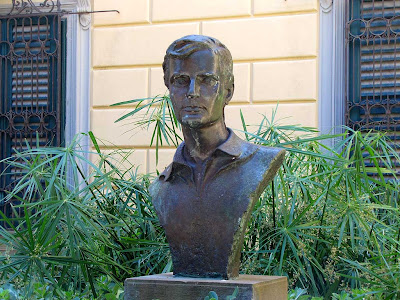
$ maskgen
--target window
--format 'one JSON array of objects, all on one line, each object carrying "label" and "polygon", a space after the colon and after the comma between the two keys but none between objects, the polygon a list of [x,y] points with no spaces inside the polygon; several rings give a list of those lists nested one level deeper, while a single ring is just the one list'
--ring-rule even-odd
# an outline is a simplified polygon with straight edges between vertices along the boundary
[{"label": "window", "polygon": [[[22,151],[26,149],[27,143],[34,145],[38,137],[40,146],[50,145],[59,146],[63,143],[65,123],[65,35],[66,21],[62,19],[61,14],[33,14],[27,15],[17,15],[0,17],[0,84],[0,159],[12,156],[15,151]],[[2,203],[8,189],[10,190],[21,175],[17,169],[6,170],[6,175],[0,176],[0,210],[11,217],[12,213],[10,203]],[[0,164],[0,173],[6,168],[5,164]]]},{"label": "window", "polygon": [[346,28],[346,38],[348,55],[346,72],[347,76],[346,103],[345,113],[346,125],[354,129],[373,129],[387,131],[393,141],[400,142],[400,97],[400,1],[368,0],[350,0],[347,7],[348,21]]}]

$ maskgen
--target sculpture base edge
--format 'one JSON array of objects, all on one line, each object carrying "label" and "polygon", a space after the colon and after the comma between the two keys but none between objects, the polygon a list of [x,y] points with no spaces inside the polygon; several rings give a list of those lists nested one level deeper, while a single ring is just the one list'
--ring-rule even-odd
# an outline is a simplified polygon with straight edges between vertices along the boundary
[{"label": "sculpture base edge", "polygon": [[161,300],[180,299],[197,299],[202,300],[208,295],[211,290],[218,294],[219,299],[226,299],[226,297],[233,294],[234,290],[238,287],[239,292],[235,300],[264,300],[268,299],[281,300],[286,300],[288,295],[287,290],[288,286],[286,277],[274,276],[248,275],[240,275],[237,279],[227,280],[208,278],[199,278],[174,276],[171,272],[164,274],[152,275],[126,279],[124,284],[125,300],[150,300],[157,299]]}]

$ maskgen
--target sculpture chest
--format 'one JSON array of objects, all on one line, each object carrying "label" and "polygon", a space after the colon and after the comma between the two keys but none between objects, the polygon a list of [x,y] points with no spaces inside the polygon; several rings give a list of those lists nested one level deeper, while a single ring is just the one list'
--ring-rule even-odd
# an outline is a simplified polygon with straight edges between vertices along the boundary
[{"label": "sculpture chest", "polygon": [[219,174],[217,178],[208,182],[200,192],[193,183],[187,184],[179,178],[163,183],[163,194],[161,202],[154,201],[161,223],[165,230],[172,254],[175,258],[174,265],[174,272],[189,275],[187,271],[181,271],[179,265],[183,264],[182,268],[198,276],[203,272],[207,273],[207,277],[221,276],[220,272],[225,273],[232,247],[234,236],[240,225],[241,220],[248,209],[250,201],[249,197],[254,183],[257,179],[250,180],[242,175],[235,176],[229,170]]},{"label": "sculpture chest", "polygon": [[153,202],[162,226],[165,230],[173,259],[174,274],[197,277],[218,277],[227,278],[238,276],[240,251],[242,246],[245,229],[255,202],[266,185],[265,181],[271,162],[280,150],[269,152],[268,156],[262,151],[254,151],[244,159],[233,163],[211,177],[199,189],[191,179],[190,169],[177,173],[166,181],[159,179],[153,183],[150,190],[153,198]]}]

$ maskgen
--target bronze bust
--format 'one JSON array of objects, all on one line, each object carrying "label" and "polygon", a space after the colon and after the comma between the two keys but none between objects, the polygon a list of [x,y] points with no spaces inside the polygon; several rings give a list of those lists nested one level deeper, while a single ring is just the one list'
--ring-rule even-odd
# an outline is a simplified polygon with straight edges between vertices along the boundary
[{"label": "bronze bust", "polygon": [[234,89],[234,80],[232,70],[232,58],[228,49],[217,39],[200,35],[189,35],[174,41],[167,50],[163,65],[165,84],[168,88],[175,113],[182,126],[184,141],[177,149],[172,162],[150,187],[152,200],[161,224],[165,230],[172,256],[174,275],[194,277],[233,278],[239,275],[240,255],[245,231],[254,205],[283,162],[285,151],[281,149],[260,146],[242,140],[226,127],[224,120],[224,108],[232,97]]}]

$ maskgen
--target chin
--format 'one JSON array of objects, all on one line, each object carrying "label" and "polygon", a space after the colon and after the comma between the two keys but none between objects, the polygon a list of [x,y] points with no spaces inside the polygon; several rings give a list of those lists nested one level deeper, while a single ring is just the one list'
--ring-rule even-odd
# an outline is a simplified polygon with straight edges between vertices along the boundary
[{"label": "chin", "polygon": [[194,129],[200,128],[204,126],[204,124],[198,120],[186,120],[182,122],[182,125],[192,128],[196,128]]},{"label": "chin", "polygon": [[206,125],[202,119],[202,118],[184,117],[182,120],[181,124],[188,127],[197,129],[198,128],[205,127]]}]

